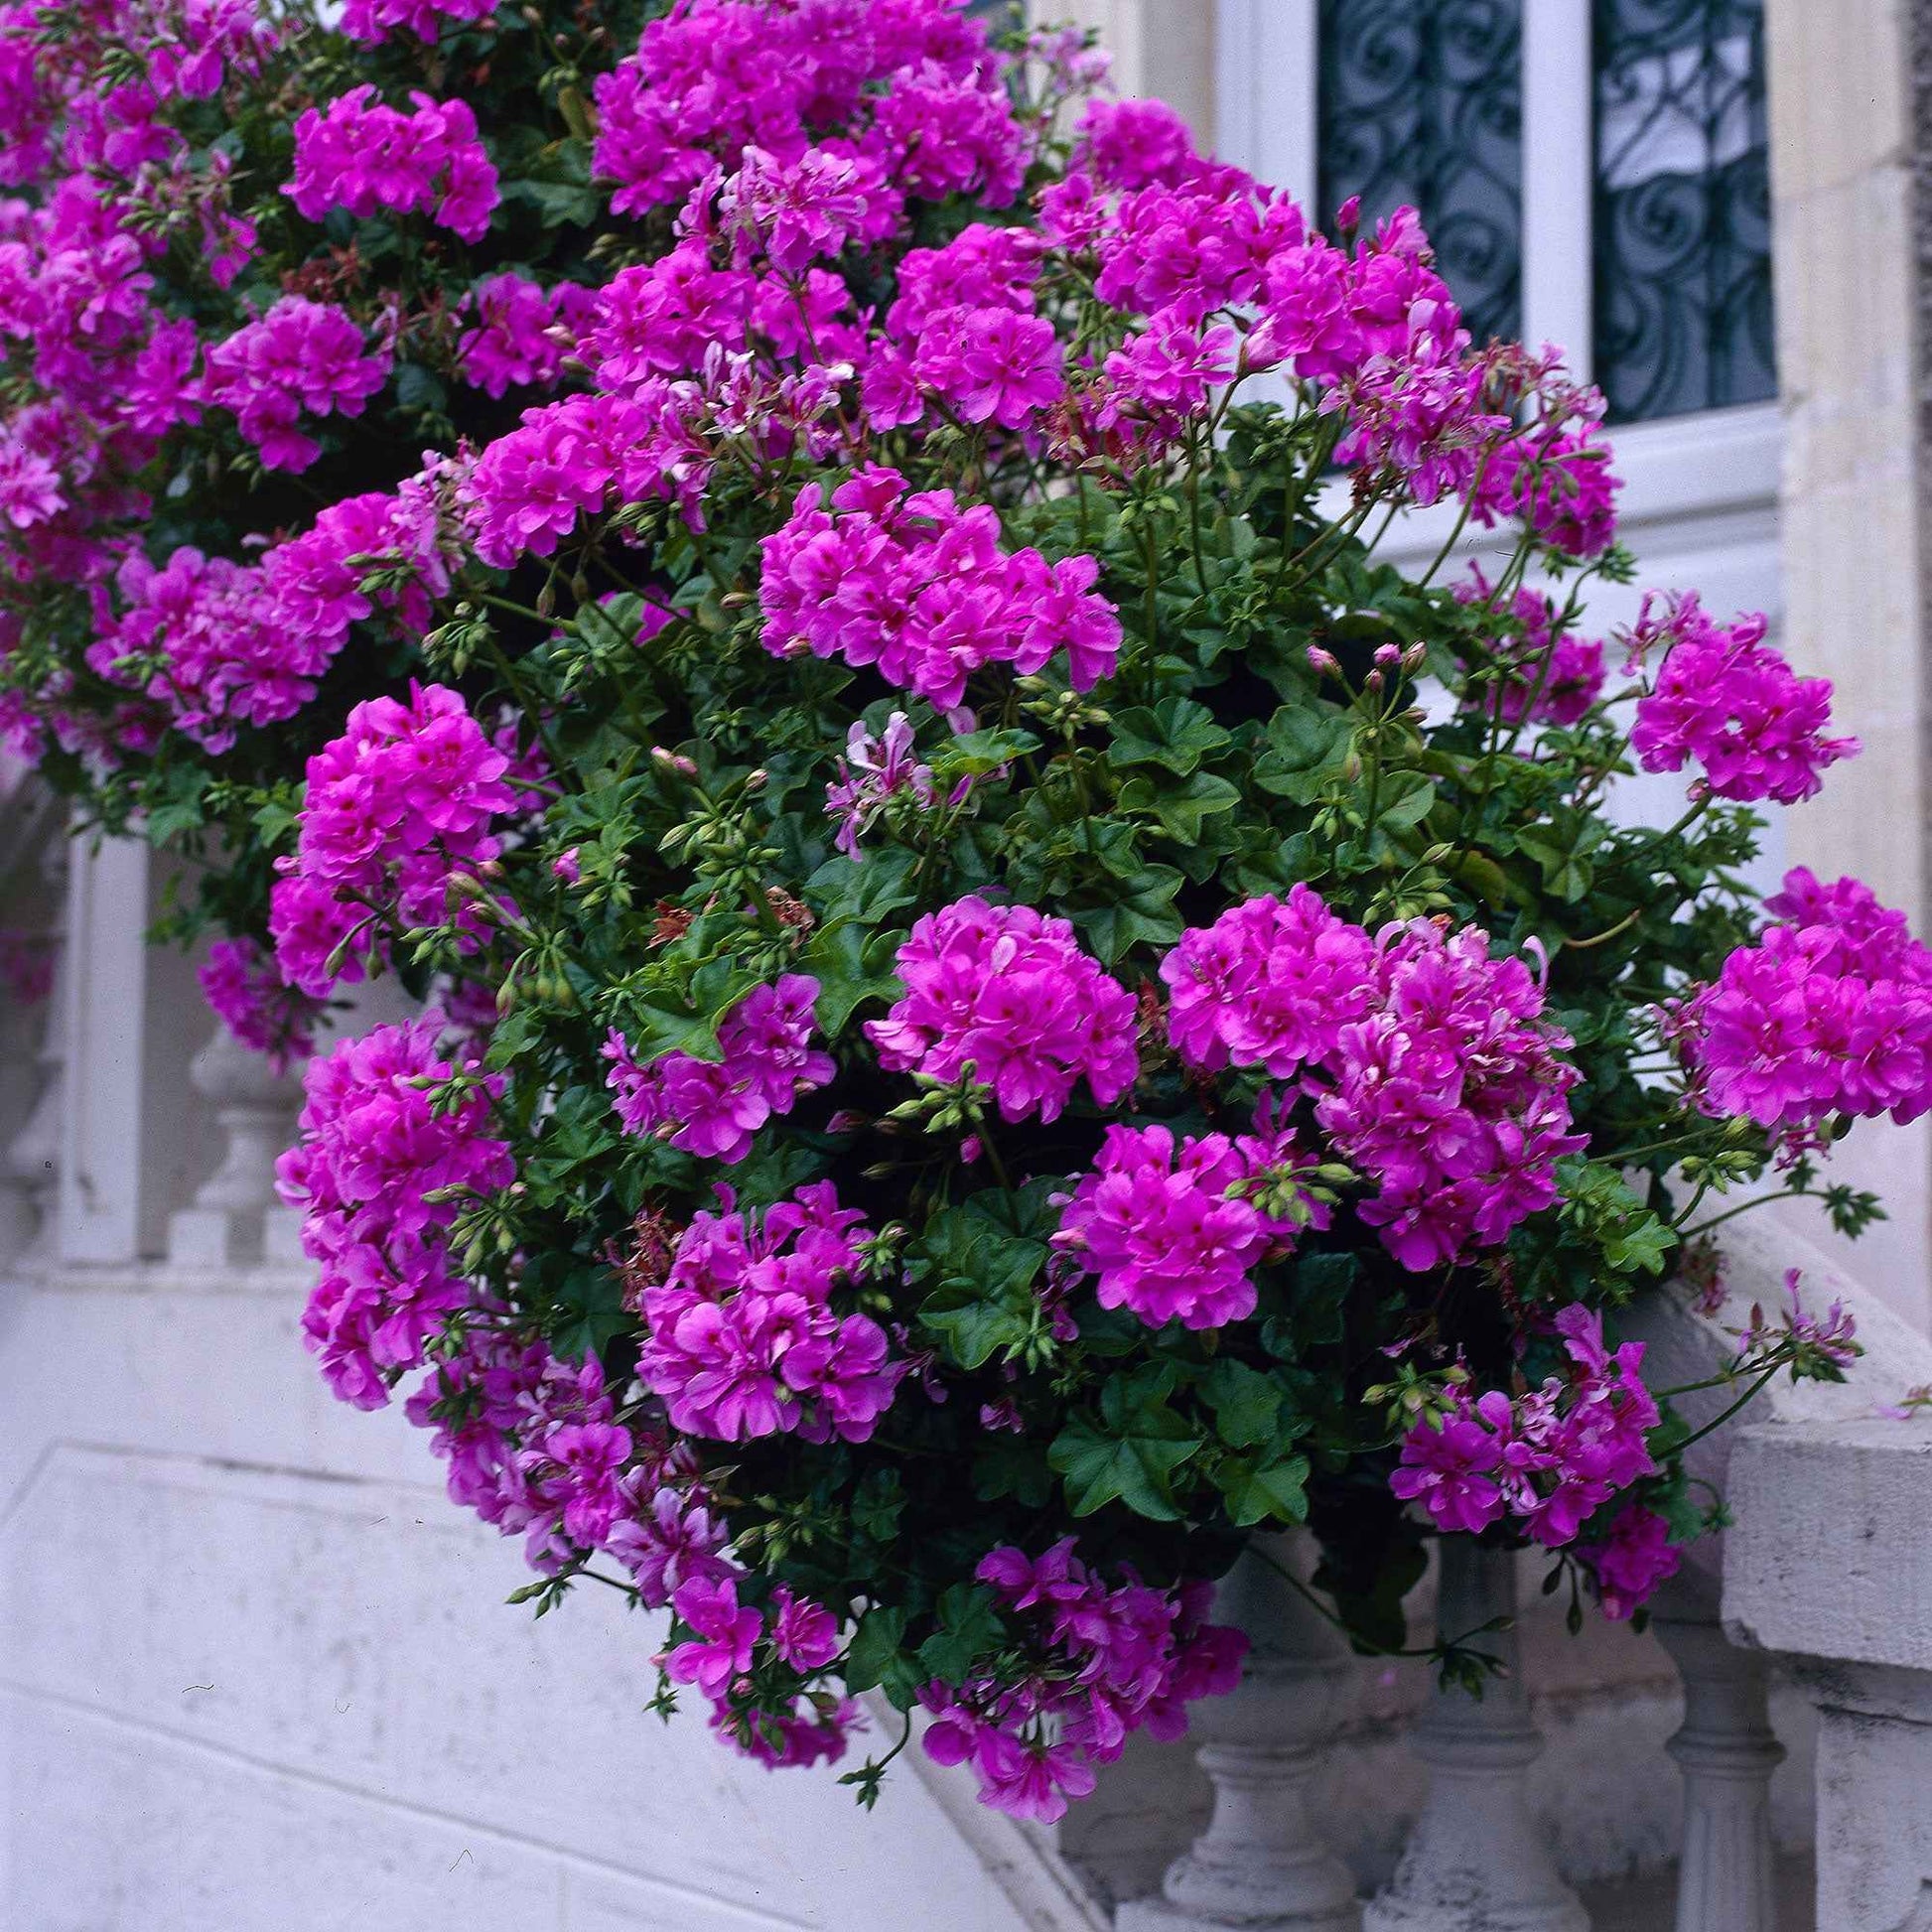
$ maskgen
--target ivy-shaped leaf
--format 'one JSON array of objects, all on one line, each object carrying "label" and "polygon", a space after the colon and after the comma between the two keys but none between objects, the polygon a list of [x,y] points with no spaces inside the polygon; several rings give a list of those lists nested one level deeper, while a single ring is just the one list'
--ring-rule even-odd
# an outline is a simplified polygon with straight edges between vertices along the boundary
[{"label": "ivy-shaped leaf", "polygon": [[1173,1365],[1160,1363],[1131,1378],[1114,1377],[1103,1387],[1097,1420],[1076,1414],[1049,1448],[1048,1463],[1063,1479],[1068,1506],[1075,1516],[1089,1515],[1116,1499],[1151,1521],[1176,1521],[1181,1517],[1171,1492],[1173,1472],[1203,1447],[1203,1439],[1167,1405],[1173,1377]]}]

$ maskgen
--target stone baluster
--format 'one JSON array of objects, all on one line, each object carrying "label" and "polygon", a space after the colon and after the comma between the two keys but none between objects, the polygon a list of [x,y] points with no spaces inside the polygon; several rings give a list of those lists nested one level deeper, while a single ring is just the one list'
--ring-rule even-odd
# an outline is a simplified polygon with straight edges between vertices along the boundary
[{"label": "stone baluster", "polygon": [[1438,1619],[1444,1638],[1461,1638],[1502,1617],[1511,1627],[1477,1636],[1470,1645],[1497,1657],[1502,1673],[1489,1677],[1479,1700],[1458,1689],[1437,1690],[1412,1734],[1412,1746],[1431,1768],[1431,1786],[1393,1880],[1366,1908],[1364,1932],[1588,1932],[1588,1915],[1561,1877],[1528,1803],[1528,1770],[1542,1749],[1542,1737],[1531,1721],[1516,1632],[1516,1559],[1512,1553],[1481,1548],[1464,1537],[1442,1542]]},{"label": "stone baluster", "polygon": [[1352,1874],[1316,1836],[1305,1800],[1354,1694],[1355,1671],[1346,1645],[1316,1609],[1267,1560],[1306,1575],[1310,1566],[1308,1539],[1268,1535],[1240,1560],[1216,1592],[1215,1617],[1245,1629],[1252,1643],[1241,1685],[1230,1697],[1202,1700],[1189,1713],[1193,1728],[1203,1740],[1197,1756],[1214,1789],[1209,1827],[1167,1872],[1161,1897],[1122,1906],[1117,1932],[1211,1932],[1212,1928],[1241,1928],[1252,1932],[1358,1932],[1360,1917]]},{"label": "stone baluster", "polygon": [[276,1072],[267,1057],[244,1047],[218,1020],[210,1036],[189,1064],[193,1087],[210,1104],[226,1145],[218,1169],[199,1189],[191,1206],[174,1211],[169,1222],[168,1259],[177,1268],[220,1268],[300,1264],[293,1213],[279,1203],[275,1188],[275,1161],[293,1141],[301,1087],[295,1076]]},{"label": "stone baluster", "polygon": [[4,1159],[15,1266],[33,1272],[46,1267],[55,1257],[64,1127],[71,969],[67,947],[69,851],[64,828],[57,822],[43,849],[40,862],[49,910],[46,937],[52,959],[52,980],[42,1015],[40,1042],[35,1054],[35,1098],[26,1119],[7,1146]]},{"label": "stone baluster", "polygon": [[1769,1780],[1786,1753],[1769,1727],[1767,1658],[1729,1643],[1715,1618],[1660,1612],[1653,1626],[1681,1675],[1685,1697],[1685,1722],[1666,1746],[1683,1771],[1684,1831],[1676,1924],[1677,1932],[1774,1932],[1776,1921]]}]

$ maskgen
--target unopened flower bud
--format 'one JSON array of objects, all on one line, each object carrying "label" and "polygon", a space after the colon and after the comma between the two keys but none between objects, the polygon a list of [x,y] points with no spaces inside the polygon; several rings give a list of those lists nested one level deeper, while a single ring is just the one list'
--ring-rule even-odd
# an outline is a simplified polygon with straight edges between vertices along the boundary
[{"label": "unopened flower bud", "polygon": [[1317,676],[1341,677],[1341,667],[1334,655],[1324,647],[1311,644],[1308,648],[1308,662]]},{"label": "unopened flower bud", "polygon": [[1374,662],[1377,667],[1385,671],[1391,671],[1397,668],[1403,659],[1400,647],[1392,642],[1385,642],[1377,647],[1374,653]]}]

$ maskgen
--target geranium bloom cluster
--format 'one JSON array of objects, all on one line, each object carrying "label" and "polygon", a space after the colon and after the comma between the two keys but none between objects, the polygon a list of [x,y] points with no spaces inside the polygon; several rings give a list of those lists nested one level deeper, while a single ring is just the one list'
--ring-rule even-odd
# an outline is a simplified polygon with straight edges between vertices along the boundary
[{"label": "geranium bloom cluster", "polygon": [[304,1208],[303,1247],[322,1272],[304,1316],[304,1334],[334,1392],[360,1408],[382,1407],[396,1376],[422,1362],[427,1342],[470,1297],[447,1252],[446,1235],[465,1195],[491,1193],[508,1184],[514,1173],[508,1146],[488,1133],[489,1095],[477,1089],[441,1109],[430,1089],[457,1071],[439,1047],[440,1022],[433,1017],[410,1025],[380,1027],[309,1062],[301,1143],[278,1163],[278,1183],[285,1199]]},{"label": "geranium bloom cluster", "polygon": [[378,44],[397,28],[407,29],[425,43],[435,43],[446,23],[467,25],[488,21],[496,11],[492,0],[346,0],[342,16],[343,31],[352,39],[365,44]]},{"label": "geranium bloom cluster", "polygon": [[1024,1629],[1038,1668],[1015,1685],[988,1680],[928,1688],[922,1699],[934,1716],[921,1740],[928,1755],[943,1764],[970,1762],[978,1778],[980,1802],[1020,1818],[1050,1824],[1065,1814],[1067,1800],[1093,1791],[1096,1765],[1116,1761],[1133,1731],[1144,1729],[1164,1740],[1183,1733],[1188,1702],[1234,1689],[1249,1642],[1240,1630],[1207,1622],[1208,1588],[1197,1584],[1160,1591],[1132,1578],[1111,1588],[1074,1555],[1075,1540],[1068,1536],[1035,1559],[1011,1545],[992,1550],[975,1572]]},{"label": "geranium bloom cluster", "polygon": [[971,896],[917,921],[897,954],[897,973],[906,990],[884,1020],[867,1022],[866,1032],[888,1071],[915,1071],[939,1083],[971,1079],[991,1089],[1002,1117],[1011,1124],[1035,1115],[1050,1123],[1063,1111],[1079,1078],[1103,1107],[1119,1100],[1139,1077],[1138,1015],[1132,996],[1081,950],[1069,922],[1023,905],[996,906]]},{"label": "geranium bloom cluster", "polygon": [[1630,742],[1646,771],[1678,771],[1694,759],[1703,766],[1707,788],[1716,796],[1746,802],[1768,799],[1791,805],[1817,794],[1824,770],[1860,749],[1855,737],[1827,737],[1832,689],[1829,679],[1798,676],[1780,654],[1765,642],[1766,621],[1760,614],[1739,618],[1729,626],[1719,625],[1705,614],[1694,594],[1668,601],[1658,613],[1648,608],[1630,637],[1632,665],[1662,650],[1652,687],[1638,702]]},{"label": "geranium bloom cluster", "polygon": [[335,207],[356,216],[429,212],[433,222],[472,242],[482,240],[499,197],[496,173],[480,141],[475,113],[461,98],[439,102],[421,91],[411,95],[415,111],[406,114],[377,100],[373,86],[361,85],[332,101],[326,109],[309,108],[296,120],[294,173],[283,191],[306,217],[319,222]]},{"label": "geranium bloom cluster", "polygon": [[760,589],[764,643],[776,655],[799,649],[859,666],[877,666],[880,676],[945,710],[961,704],[970,677],[991,664],[1009,664],[1020,674],[1038,672],[1062,649],[1073,688],[1085,690],[1112,669],[1122,631],[1112,604],[1092,590],[1099,571],[1095,559],[1080,554],[1049,565],[1037,550],[1002,551],[998,513],[985,504],[961,509],[950,490],[910,492],[898,472],[871,467],[834,488],[828,509],[817,483],[801,490],[788,523],[763,541]]},{"label": "geranium bloom cluster", "polygon": [[1765,902],[1779,918],[1753,945],[1737,948],[1726,958],[1718,979],[1678,1006],[1668,1024],[1691,1072],[1695,1099],[1712,1116],[1737,1115],[1797,1136],[1832,1113],[1913,1120],[1932,1107],[1932,950],[1911,936],[1903,913],[1882,906],[1867,887],[1850,878],[1823,886],[1807,868],[1787,873],[1782,892]]},{"label": "geranium bloom cluster", "polygon": [[484,278],[474,291],[475,326],[465,331],[459,343],[459,367],[465,380],[493,398],[501,398],[510,388],[554,384],[571,345],[569,338],[574,326],[586,317],[596,299],[591,291],[566,281],[549,290],[521,275],[507,271]]},{"label": "geranium bloom cluster", "polygon": [[270,957],[251,939],[220,939],[211,944],[207,960],[199,971],[200,985],[211,1009],[239,1043],[267,1057],[278,1073],[308,1059],[315,1047],[315,1029],[322,1012],[317,1001],[284,985]]},{"label": "geranium bloom cluster", "polygon": [[1097,1297],[1103,1308],[1128,1307],[1153,1328],[1177,1317],[1189,1329],[1213,1328],[1252,1314],[1257,1297],[1250,1270],[1271,1253],[1286,1252],[1305,1225],[1327,1226],[1326,1205],[1303,1196],[1297,1217],[1266,1212],[1253,1197],[1258,1185],[1289,1186],[1302,1160],[1289,1133],[1180,1138],[1164,1126],[1137,1128],[1109,1125],[1092,1172],[1082,1177],[1063,1209],[1054,1246],[1097,1277]]},{"label": "geranium bloom cluster", "polygon": [[[838,779],[827,786],[826,813],[838,821],[837,848],[855,861],[861,858],[860,838],[897,797],[924,811],[937,801],[931,770],[917,759],[911,723],[904,712],[894,711],[882,734],[875,735],[860,721],[850,727],[845,754],[838,763]],[[963,781],[954,803],[970,783]]]},{"label": "geranium bloom cluster", "polygon": [[118,573],[117,586],[127,606],[118,621],[89,650],[89,663],[101,676],[132,684],[168,707],[178,728],[212,753],[231,746],[239,725],[267,725],[292,717],[315,695],[316,681],[333,652],[329,640],[286,631],[277,602],[259,569],[235,564],[184,546],[159,570],[141,556],[131,557]]},{"label": "geranium bloom cluster", "polygon": [[321,512],[309,530],[275,546],[263,554],[259,570],[275,605],[274,621],[304,654],[325,665],[340,651],[356,622],[367,621],[379,608],[397,628],[417,636],[430,625],[434,599],[449,591],[451,560],[440,528],[433,472],[406,480],[394,492],[367,492],[340,500]]},{"label": "geranium bloom cluster", "polygon": [[597,175],[617,183],[612,210],[629,214],[680,202],[719,164],[734,165],[748,145],[793,163],[811,146],[810,128],[840,123],[851,129],[856,156],[881,167],[910,193],[934,199],[975,188],[988,206],[1002,206],[1017,194],[1032,144],[1015,119],[982,26],[949,9],[899,0],[821,0],[819,5],[771,8],[744,0],[696,0],[645,27],[636,55],[598,81],[599,132],[593,159]]},{"label": "geranium bloom cluster", "polygon": [[[834,1761],[844,1753],[849,1734],[864,1725],[856,1703],[835,1693],[802,1689],[835,1662],[842,1649],[836,1619],[827,1608],[780,1586],[773,1592],[770,1618],[739,1600],[739,1581],[730,1576],[697,1578],[677,1588],[671,1602],[688,1637],[670,1648],[660,1660],[672,1682],[694,1686],[713,1704],[712,1727],[738,1750],[770,1768]],[[753,1703],[743,1695],[760,1662],[768,1678],[774,1663],[800,1686],[775,1705],[768,1690]]]},{"label": "geranium bloom cluster", "polygon": [[445,889],[454,869],[479,867],[497,855],[501,843],[488,829],[493,819],[517,808],[516,794],[504,780],[511,761],[472,717],[460,694],[440,685],[413,688],[408,705],[391,698],[368,700],[351,711],[344,734],[308,762],[306,806],[296,855],[272,895],[270,927],[281,971],[290,984],[324,997],[340,979],[359,977],[359,960],[374,949],[373,912],[387,905],[403,926],[439,923],[452,913]]},{"label": "geranium bloom cluster", "polygon": [[603,511],[615,491],[622,501],[658,496],[693,502],[709,472],[709,454],[694,438],[689,418],[695,401],[693,393],[659,380],[625,395],[580,395],[526,410],[519,427],[492,442],[477,461],[465,483],[475,552],[484,563],[506,568],[525,555],[549,556],[585,515]]},{"label": "geranium bloom cluster", "polygon": [[232,410],[242,436],[255,446],[265,469],[299,472],[312,466],[322,447],[296,427],[304,415],[356,417],[387,380],[390,358],[386,348],[368,351],[362,330],[342,308],[296,295],[285,295],[261,317],[208,348],[204,393],[209,403]]},{"label": "geranium bloom cluster", "polygon": [[647,1331],[638,1375],[664,1401],[673,1427],[692,1435],[735,1443],[788,1431],[809,1442],[866,1442],[894,1396],[902,1368],[890,1360],[886,1332],[865,1313],[838,1314],[833,1296],[863,1273],[864,1216],[839,1206],[833,1184],[820,1181],[756,1216],[737,1211],[727,1191],[722,1213],[699,1212],[681,1237],[664,1283],[644,1290],[641,1309]]},{"label": "geranium bloom cluster", "polygon": [[1474,1535],[1511,1515],[1532,1539],[1552,1549],[1569,1545],[1600,1506],[1658,1469],[1645,1441],[1660,1414],[1640,1375],[1645,1346],[1633,1341],[1608,1351],[1597,1311],[1570,1304],[1553,1318],[1571,1365],[1566,1377],[1551,1377],[1537,1389],[1513,1401],[1500,1391],[1451,1398],[1443,1417],[1419,1421],[1404,1439],[1401,1465],[1390,1479],[1397,1496],[1422,1503],[1439,1529]]},{"label": "geranium bloom cluster", "polygon": [[594,1357],[567,1363],[508,1323],[506,1310],[485,1302],[467,1308],[448,1345],[404,1405],[410,1422],[433,1432],[432,1449],[446,1463],[450,1498],[507,1535],[523,1536],[532,1567],[551,1575],[586,1550],[606,1550],[628,1569],[646,1606],[664,1607],[682,1582],[738,1574],[724,1554],[728,1529],[705,1493],[688,1447],[617,1421],[617,1394]]},{"label": "geranium bloom cluster", "polygon": [[1569,1040],[1543,1019],[1543,991],[1519,958],[1491,959],[1487,935],[1472,927],[1450,935],[1436,921],[1389,927],[1377,939],[1332,912],[1313,889],[1298,884],[1285,901],[1268,896],[1233,907],[1210,927],[1189,930],[1161,967],[1172,994],[1169,1033],[1184,1063],[1208,1071],[1230,1064],[1258,1067],[1280,1081],[1307,1075],[1318,1123],[1336,1154],[1377,1182],[1378,1191],[1356,1209],[1402,1265],[1418,1272],[1465,1259],[1474,1248],[1497,1245],[1519,1222],[1556,1199],[1555,1163],[1584,1144],[1572,1131],[1568,1094],[1579,1076],[1560,1056]]},{"label": "geranium bloom cluster", "polygon": [[[1513,634],[1488,639],[1486,646],[1495,664],[1493,680],[1472,689],[1471,696],[1489,714],[1509,724],[1528,722],[1568,728],[1582,721],[1600,697],[1606,674],[1602,641],[1567,630],[1553,638],[1558,614],[1547,593],[1523,587],[1511,596],[1508,613],[1517,626]],[[1472,564],[1469,577],[1455,587],[1456,600],[1469,605],[1490,606],[1494,593],[1479,565]]]},{"label": "geranium bloom cluster", "polygon": [[676,1051],[639,1064],[621,1034],[613,1029],[602,1051],[610,1064],[607,1080],[620,1121],[628,1134],[667,1138],[672,1145],[703,1157],[734,1164],[750,1153],[754,1137],[769,1119],[789,1113],[799,1096],[829,1082],[837,1069],[830,1055],[812,1046],[819,982],[805,975],[785,975],[772,985],[756,987],[731,1010],[719,1027],[720,1060],[710,1061]]}]

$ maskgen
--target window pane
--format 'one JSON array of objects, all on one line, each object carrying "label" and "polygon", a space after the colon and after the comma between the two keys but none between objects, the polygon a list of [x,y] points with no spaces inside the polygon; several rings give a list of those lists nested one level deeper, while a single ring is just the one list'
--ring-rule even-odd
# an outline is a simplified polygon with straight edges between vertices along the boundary
[{"label": "window pane", "polygon": [[1595,0],[1595,376],[1607,394],[1612,420],[1644,419],[1767,398],[1776,393],[1772,322],[1762,0]]},{"label": "window pane", "polygon": [[1321,0],[1319,15],[1319,203],[1324,217],[1352,194],[1361,196],[1365,225],[1406,203],[1418,207],[1437,252],[1439,267],[1463,308],[1474,342],[1519,334],[1521,317],[1521,0]]}]

